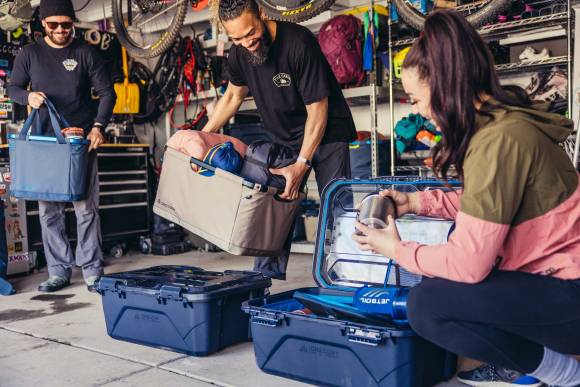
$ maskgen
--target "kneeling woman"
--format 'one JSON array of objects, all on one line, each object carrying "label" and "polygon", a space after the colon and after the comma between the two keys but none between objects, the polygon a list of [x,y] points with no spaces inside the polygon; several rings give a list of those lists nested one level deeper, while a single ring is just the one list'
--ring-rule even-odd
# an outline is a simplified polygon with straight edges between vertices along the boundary
[{"label": "kneeling woman", "polygon": [[454,167],[465,188],[460,192],[431,191],[409,194],[387,191],[381,194],[393,196],[400,214],[407,212],[456,219],[456,228],[446,245],[430,246],[401,241],[392,221],[387,229],[373,230],[358,223],[357,228],[367,236],[353,236],[363,250],[374,250],[388,257],[393,257],[407,270],[429,277],[410,292],[408,303],[410,324],[418,334],[452,352],[488,363],[473,371],[460,373],[458,378],[467,384],[478,385],[539,383],[528,375],[552,386],[580,386],[580,363],[572,355],[580,355],[580,187],[578,173],[559,144],[572,132],[573,123],[568,119],[536,109],[504,91],[500,85],[491,54],[473,27],[459,14],[446,11],[433,13],[427,19],[423,33],[406,57],[402,74],[403,86],[411,98],[415,111],[434,122],[443,134],[441,143],[435,151],[433,168],[436,174],[446,179],[450,167]]}]

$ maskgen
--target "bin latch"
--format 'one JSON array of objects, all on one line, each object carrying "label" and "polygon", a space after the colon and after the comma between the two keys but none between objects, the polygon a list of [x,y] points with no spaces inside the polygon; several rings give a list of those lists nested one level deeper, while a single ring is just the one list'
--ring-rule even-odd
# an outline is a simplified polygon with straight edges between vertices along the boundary
[{"label": "bin latch", "polygon": [[158,300],[166,302],[167,300],[171,300],[180,302],[183,301],[182,292],[184,287],[172,285],[162,285],[157,296]]},{"label": "bin latch", "polygon": [[257,311],[252,311],[251,314],[251,323],[257,324],[270,327],[275,327],[281,324],[284,318],[282,314],[278,314],[273,312]]},{"label": "bin latch", "polygon": [[347,337],[350,342],[352,342],[372,346],[377,346],[382,343],[384,338],[384,334],[379,331],[371,329],[355,326],[351,326],[347,325],[343,327],[343,332]]},{"label": "bin latch", "polygon": [[117,293],[119,298],[125,298],[125,288],[119,286],[124,284],[116,278],[105,277],[101,277],[98,281],[96,288],[98,292],[102,295],[108,291],[112,293]]}]

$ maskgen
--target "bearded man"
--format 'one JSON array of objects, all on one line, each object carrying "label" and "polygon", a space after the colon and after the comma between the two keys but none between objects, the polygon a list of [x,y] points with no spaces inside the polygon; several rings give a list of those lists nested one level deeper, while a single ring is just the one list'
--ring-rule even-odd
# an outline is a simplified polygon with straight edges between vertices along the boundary
[{"label": "bearded man", "polygon": [[[267,20],[254,0],[220,0],[218,13],[220,20],[233,43],[228,59],[229,85],[203,130],[209,132],[215,132],[225,125],[238,110],[245,97],[251,92],[265,128],[274,142],[290,146],[300,153],[294,164],[271,172],[286,177],[286,186],[282,198],[292,200],[297,199],[300,186],[310,169],[314,169],[319,193],[332,179],[350,176],[349,150],[348,143],[355,139],[355,128],[351,113],[336,79],[314,35],[307,28],[291,23]],[[292,230],[287,238],[284,255],[277,257],[256,257],[254,269],[272,278],[285,279],[292,234]]]},{"label": "bearded man", "polygon": [[[74,39],[75,12],[71,0],[40,0],[40,11],[45,37],[23,48],[16,58],[8,87],[8,95],[17,103],[39,109],[39,125],[33,125],[33,135],[54,136],[47,109],[44,105],[45,99],[49,99],[71,127],[82,128],[82,132],[77,129],[76,134],[83,134],[90,142],[89,168],[87,172],[88,192],[86,199],[73,202],[77,223],[76,265],[81,267],[88,290],[94,290],[94,283],[102,273],[101,230],[98,210],[99,196],[96,149],[104,142],[104,130],[110,119],[116,99],[111,77],[98,53],[83,41]],[[39,213],[45,255],[48,267],[49,278],[39,285],[39,291],[50,292],[59,290],[69,285],[75,260],[66,234],[64,208],[66,203],[39,201]],[[92,113],[91,86],[99,97],[97,116]],[[54,168],[58,166],[42,166],[38,168]]]}]

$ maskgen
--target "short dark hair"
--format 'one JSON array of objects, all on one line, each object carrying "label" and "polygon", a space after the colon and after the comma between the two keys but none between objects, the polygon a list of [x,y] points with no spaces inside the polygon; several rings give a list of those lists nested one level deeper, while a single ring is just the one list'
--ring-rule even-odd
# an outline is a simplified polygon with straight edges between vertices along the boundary
[{"label": "short dark hair", "polygon": [[251,13],[258,17],[260,14],[258,5],[255,0],[220,0],[219,5],[218,14],[220,21],[227,21],[235,19],[239,17],[246,11]]}]

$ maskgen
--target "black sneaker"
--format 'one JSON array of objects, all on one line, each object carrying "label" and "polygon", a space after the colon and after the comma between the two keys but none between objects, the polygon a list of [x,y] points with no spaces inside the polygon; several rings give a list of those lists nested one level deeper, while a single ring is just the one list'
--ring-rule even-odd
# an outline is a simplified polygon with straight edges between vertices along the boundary
[{"label": "black sneaker", "polygon": [[59,290],[70,285],[70,281],[68,278],[60,276],[50,276],[47,280],[41,283],[38,288],[38,291],[43,292],[54,292]]},{"label": "black sneaker", "polygon": [[85,282],[87,286],[87,289],[89,292],[96,293],[95,283],[98,281],[100,277],[98,276],[91,276],[87,278],[86,277]]},{"label": "black sneaker", "polygon": [[539,380],[516,371],[490,365],[482,365],[479,367],[470,371],[459,372],[457,376],[457,380],[467,385],[474,386],[497,386],[501,387],[514,386],[519,386],[532,387],[541,386],[542,384]]}]

